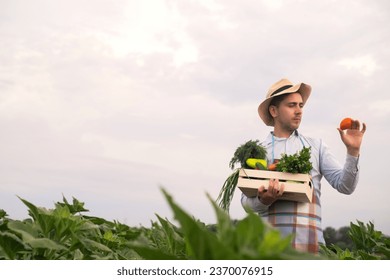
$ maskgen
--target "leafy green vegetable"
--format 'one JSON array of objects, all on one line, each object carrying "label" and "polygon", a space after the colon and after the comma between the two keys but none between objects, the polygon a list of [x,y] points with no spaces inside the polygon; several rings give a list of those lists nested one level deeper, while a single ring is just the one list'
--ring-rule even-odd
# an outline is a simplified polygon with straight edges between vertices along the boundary
[{"label": "leafy green vegetable", "polygon": [[[241,168],[253,168],[248,166],[246,162],[247,158],[265,159],[267,151],[259,142],[258,140],[250,140],[245,143],[239,146],[236,150],[233,157],[230,162],[229,165],[232,170],[238,162],[241,166]],[[219,206],[223,209],[228,212],[229,210],[230,204],[233,198],[235,189],[237,185],[239,174],[239,170],[235,170],[225,181],[216,200]],[[255,165],[260,169],[265,169],[260,163],[259,166]]]},{"label": "leafy green vegetable", "polygon": [[229,165],[231,169],[234,169],[235,165],[235,164],[240,163],[241,167],[244,168],[251,168],[246,164],[246,160],[249,158],[265,159],[266,157],[267,152],[265,148],[259,143],[259,140],[250,140],[238,147],[235,152],[233,157],[230,162]]},{"label": "leafy green vegetable", "polygon": [[243,220],[235,222],[231,220],[228,214],[217,206],[212,200],[210,196],[208,196],[217,217],[216,232],[210,231],[206,226],[195,219],[181,208],[166,191],[162,190],[170,206],[174,213],[175,218],[180,224],[185,242],[187,258],[198,260],[227,260],[244,259],[248,260],[271,259],[319,259],[317,256],[299,252],[293,249],[291,245],[291,236],[284,237],[281,233],[262,220],[262,218],[256,213],[247,208],[248,214]]},{"label": "leafy green vegetable", "polygon": [[390,237],[385,235],[381,231],[375,230],[373,222],[365,223],[357,220],[357,224],[351,222],[348,234],[352,241],[354,246],[353,250],[345,249],[346,250],[341,249],[338,245],[332,244],[321,245],[321,253],[330,259],[353,260],[386,260],[390,259]]},{"label": "leafy green vegetable", "polygon": [[223,209],[227,211],[228,213],[230,206],[230,205],[234,195],[234,191],[235,191],[239,176],[239,170],[237,169],[226,179],[217,198],[218,205]]},{"label": "leafy green vegetable", "polygon": [[300,151],[292,155],[283,154],[279,162],[277,163],[276,168],[277,171],[291,173],[296,173],[309,174],[312,169],[312,164],[310,161],[310,153],[311,147],[307,148],[305,147]]},{"label": "leafy green vegetable", "polygon": [[81,213],[88,210],[83,208],[84,203],[74,199],[71,205],[64,197],[63,202],[55,203],[55,209],[48,209],[36,206],[30,202],[20,199],[28,207],[30,218],[23,220],[13,220],[3,216],[0,220],[0,260],[97,260],[102,259],[111,260],[124,260],[139,259],[158,260],[163,259],[176,260],[219,260],[250,259],[254,260],[269,259],[315,259],[335,259],[386,260],[390,259],[390,238],[379,231],[375,230],[371,222],[366,225],[358,221],[358,225],[351,223],[349,234],[354,244],[354,248],[343,250],[335,245],[322,245],[322,251],[320,255],[315,255],[296,251],[291,245],[291,235],[285,237],[277,230],[273,228],[251,209],[247,209],[247,216],[240,220],[231,220],[229,215],[208,197],[216,215],[216,224],[207,225],[192,216],[176,203],[171,195],[162,190],[176,220],[177,225],[157,215],[158,221],[153,223],[151,228],[140,227],[136,228],[115,221],[111,222],[102,218],[86,216]]}]

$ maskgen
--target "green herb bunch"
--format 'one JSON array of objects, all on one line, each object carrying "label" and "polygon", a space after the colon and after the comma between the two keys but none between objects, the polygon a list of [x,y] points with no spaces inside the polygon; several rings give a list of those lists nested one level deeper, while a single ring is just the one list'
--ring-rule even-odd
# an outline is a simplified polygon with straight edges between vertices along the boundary
[{"label": "green herb bunch", "polygon": [[300,151],[292,155],[289,155],[283,154],[280,160],[277,164],[276,166],[276,170],[281,172],[296,173],[309,174],[312,169],[312,164],[310,161],[310,157],[311,157],[310,153],[311,147],[307,148],[305,147]]},{"label": "green herb bunch", "polygon": [[[246,164],[246,160],[249,158],[265,159],[267,151],[259,142],[259,140],[250,140],[245,143],[239,146],[236,150],[229,164],[230,168],[234,170],[235,164],[239,163],[241,166],[241,168],[251,168]],[[237,169],[226,179],[221,189],[216,201],[220,207],[228,212],[229,210],[230,204],[233,198],[236,187],[238,182],[239,174],[239,170]]]},{"label": "green herb bunch", "polygon": [[259,140],[250,140],[238,147],[235,152],[233,157],[230,162],[229,165],[231,169],[234,169],[235,165],[235,164],[240,163],[241,167],[244,168],[251,168],[246,164],[246,160],[249,158],[265,159],[266,157],[267,152],[265,148],[259,143]]}]

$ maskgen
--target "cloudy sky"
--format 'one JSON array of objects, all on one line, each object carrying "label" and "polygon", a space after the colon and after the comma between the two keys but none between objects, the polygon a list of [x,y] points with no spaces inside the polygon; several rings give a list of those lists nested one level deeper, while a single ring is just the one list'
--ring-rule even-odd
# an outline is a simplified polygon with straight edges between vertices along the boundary
[{"label": "cloudy sky", "polygon": [[[361,175],[357,190],[350,196],[338,194],[324,179],[322,189],[323,225],[337,228],[358,220],[374,222],[378,229],[390,234],[390,182],[388,178],[390,97],[389,93],[390,39],[390,1],[365,1],[261,0],[221,1],[159,0],[100,1],[0,0],[0,207],[8,212],[11,218],[27,218],[27,210],[17,195],[39,206],[50,208],[64,196],[84,201],[91,214],[135,226],[142,225],[149,226],[156,213],[171,219],[172,214],[160,190],[163,186],[183,208],[205,222],[215,222],[215,216],[205,193],[216,198],[224,181],[231,173],[228,164],[236,148],[249,139],[263,139],[271,130],[260,121],[256,109],[271,84],[284,77],[296,83],[305,82],[313,86],[313,92],[306,106],[300,131],[306,135],[323,139],[342,163],[347,153],[336,129],[341,119],[348,116],[365,122],[367,127],[360,158]],[[239,201],[240,193],[237,189],[231,208],[231,217],[237,219],[245,216]]]}]

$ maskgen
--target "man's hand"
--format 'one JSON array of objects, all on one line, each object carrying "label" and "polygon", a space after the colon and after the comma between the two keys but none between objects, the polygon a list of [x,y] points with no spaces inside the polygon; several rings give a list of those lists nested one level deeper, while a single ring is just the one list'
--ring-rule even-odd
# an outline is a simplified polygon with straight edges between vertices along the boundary
[{"label": "man's hand", "polygon": [[277,179],[270,179],[269,184],[268,190],[267,191],[263,185],[259,187],[258,192],[258,198],[262,203],[266,205],[270,205],[274,202],[279,198],[281,197],[284,191],[284,184],[279,185],[279,180]]},{"label": "man's hand", "polygon": [[344,131],[339,128],[337,128],[340,134],[341,139],[345,145],[347,149],[347,153],[352,156],[356,156],[355,157],[359,156],[361,143],[362,143],[363,136],[366,130],[366,125],[364,122],[362,125],[362,129],[360,129],[360,122],[357,120],[353,120],[351,129],[348,129]]}]

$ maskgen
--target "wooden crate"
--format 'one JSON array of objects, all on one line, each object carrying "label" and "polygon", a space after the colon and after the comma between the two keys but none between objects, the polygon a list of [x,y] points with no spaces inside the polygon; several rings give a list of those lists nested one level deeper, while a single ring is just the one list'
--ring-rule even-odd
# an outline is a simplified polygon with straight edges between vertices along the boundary
[{"label": "wooden crate", "polygon": [[313,194],[313,184],[310,175],[306,174],[296,174],[273,171],[258,170],[252,169],[240,169],[238,181],[237,186],[245,195],[249,197],[253,197],[257,196],[258,188],[263,185],[267,190],[268,188],[270,179],[279,179],[279,182],[284,184],[284,193],[279,199],[295,201],[302,202],[311,202]]}]

